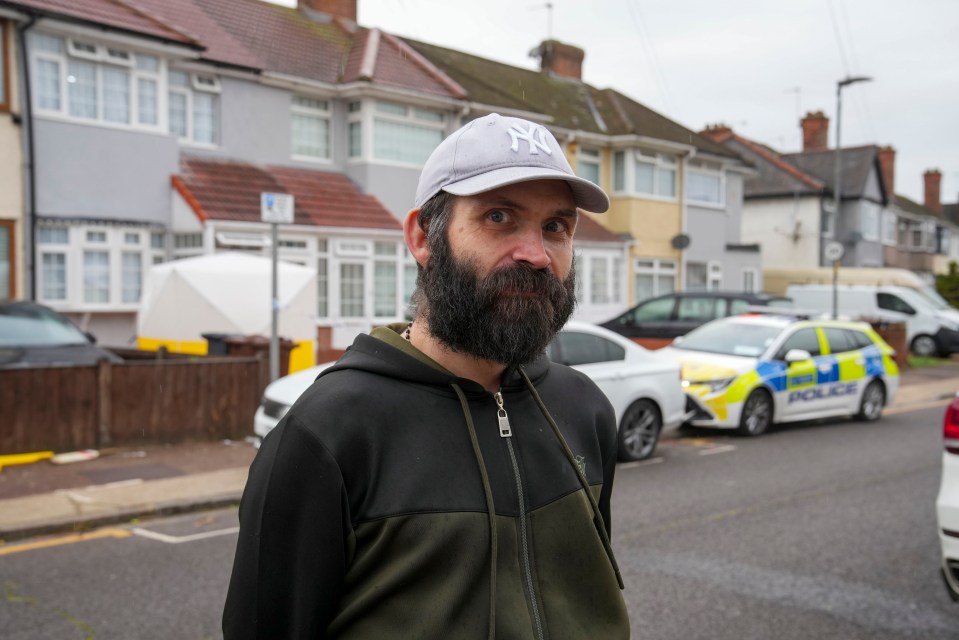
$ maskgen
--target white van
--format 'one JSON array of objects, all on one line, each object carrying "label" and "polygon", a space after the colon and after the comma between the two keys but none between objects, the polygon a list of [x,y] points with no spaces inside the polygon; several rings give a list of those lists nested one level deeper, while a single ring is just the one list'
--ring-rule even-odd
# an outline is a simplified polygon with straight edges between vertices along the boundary
[{"label": "white van", "polygon": [[[934,297],[914,288],[894,285],[852,285],[838,284],[837,289],[837,314],[844,318],[905,323],[908,343],[912,351],[918,355],[937,355],[946,356],[954,352],[959,352],[959,311],[951,307],[939,296]],[[824,284],[795,284],[788,286],[786,295],[792,298],[797,309],[819,311],[827,314],[833,311],[833,286]]]}]

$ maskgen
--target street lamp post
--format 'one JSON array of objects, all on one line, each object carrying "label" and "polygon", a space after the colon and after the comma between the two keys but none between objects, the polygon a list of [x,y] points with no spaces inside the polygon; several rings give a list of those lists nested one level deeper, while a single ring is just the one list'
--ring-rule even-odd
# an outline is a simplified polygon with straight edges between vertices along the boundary
[{"label": "street lamp post", "polygon": [[[834,205],[830,230],[834,236],[838,227],[838,220],[840,212],[842,188],[841,127],[842,88],[860,82],[872,81],[872,77],[862,76],[847,76],[846,78],[837,82],[836,140],[835,159]],[[833,287],[832,316],[834,320],[837,316],[838,298],[838,264],[833,264]]]}]

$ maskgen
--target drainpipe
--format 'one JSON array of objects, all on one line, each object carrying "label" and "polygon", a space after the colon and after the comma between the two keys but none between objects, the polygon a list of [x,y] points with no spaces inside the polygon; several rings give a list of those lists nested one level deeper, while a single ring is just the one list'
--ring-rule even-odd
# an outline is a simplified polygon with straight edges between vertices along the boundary
[{"label": "drainpipe", "polygon": [[[685,196],[685,184],[687,179],[688,165],[688,160],[696,155],[696,149],[693,148],[681,157],[681,182],[677,180],[677,195],[680,199],[681,207],[681,225],[680,234],[688,234],[688,215],[687,202]],[[685,291],[687,283],[687,248],[680,249],[680,291]],[[708,271],[707,273],[707,283],[708,281]]]},{"label": "drainpipe", "polygon": [[35,258],[36,216],[36,184],[34,156],[35,152],[33,122],[30,68],[26,40],[26,32],[35,24],[37,17],[33,14],[28,14],[28,20],[17,25],[19,50],[21,85],[22,90],[21,111],[25,137],[24,148],[26,155],[24,166],[27,188],[27,203],[24,208],[27,219],[24,226],[25,234],[24,244],[27,275],[26,284],[26,299],[36,301],[36,262]]}]

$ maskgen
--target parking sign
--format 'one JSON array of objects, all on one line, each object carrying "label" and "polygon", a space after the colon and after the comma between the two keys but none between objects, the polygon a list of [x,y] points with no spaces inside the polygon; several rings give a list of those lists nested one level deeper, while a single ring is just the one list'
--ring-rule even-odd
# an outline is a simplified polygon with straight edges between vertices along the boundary
[{"label": "parking sign", "polygon": [[262,192],[261,195],[261,220],[264,222],[282,224],[292,224],[294,220],[294,198],[291,194]]}]

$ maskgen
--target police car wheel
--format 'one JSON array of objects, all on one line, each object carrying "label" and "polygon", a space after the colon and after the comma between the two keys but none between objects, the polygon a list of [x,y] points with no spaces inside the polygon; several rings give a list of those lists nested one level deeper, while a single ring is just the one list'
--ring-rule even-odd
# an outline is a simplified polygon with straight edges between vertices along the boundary
[{"label": "police car wheel", "polygon": [[911,349],[913,353],[919,356],[936,356],[940,350],[934,337],[929,335],[919,335],[914,338],[911,345]]},{"label": "police car wheel", "polygon": [[773,407],[772,400],[768,392],[758,388],[750,394],[743,406],[739,429],[740,434],[748,436],[758,436],[764,433],[772,423]]},{"label": "police car wheel", "polygon": [[662,419],[659,411],[654,402],[648,399],[641,399],[636,401],[628,407],[624,414],[620,425],[618,437],[618,457],[620,461],[636,461],[645,459],[651,456],[656,447],[662,426]]},{"label": "police car wheel", "polygon": [[871,422],[877,420],[881,417],[882,412],[885,401],[885,392],[883,384],[876,380],[872,380],[864,391],[857,417],[862,420]]}]

